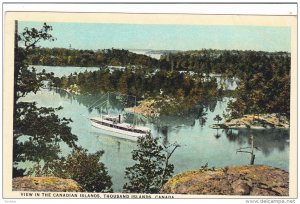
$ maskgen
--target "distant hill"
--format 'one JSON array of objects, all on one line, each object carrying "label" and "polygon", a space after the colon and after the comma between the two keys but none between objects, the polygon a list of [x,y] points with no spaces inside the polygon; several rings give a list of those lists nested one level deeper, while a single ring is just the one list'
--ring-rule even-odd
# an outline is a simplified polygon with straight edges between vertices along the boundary
[{"label": "distant hill", "polygon": [[56,66],[69,66],[92,67],[117,66],[148,68],[152,69],[157,68],[167,67],[168,65],[158,60],[159,59],[152,58],[146,55],[134,53],[127,50],[121,49],[108,49],[93,51],[95,50],[80,50],[61,48],[40,48],[34,50],[29,53],[29,63],[33,65]]},{"label": "distant hill", "polygon": [[270,69],[276,68],[281,73],[289,73],[291,56],[289,52],[274,52],[252,51],[230,50],[218,50],[208,49],[184,51],[174,50],[162,50],[140,49],[131,50],[119,49],[88,50],[80,50],[61,48],[40,48],[33,51],[29,54],[29,64],[35,65],[58,66],[100,67],[113,66],[119,66],[136,69],[138,68],[155,70],[156,69],[179,71],[192,71],[200,73],[212,73],[225,74],[230,77],[234,76],[239,77],[254,70],[262,72],[262,69]]}]

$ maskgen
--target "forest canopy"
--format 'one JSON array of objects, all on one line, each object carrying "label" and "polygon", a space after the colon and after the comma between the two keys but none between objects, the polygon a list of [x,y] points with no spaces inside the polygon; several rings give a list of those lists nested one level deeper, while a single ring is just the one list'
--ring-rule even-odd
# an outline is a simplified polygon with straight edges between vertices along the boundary
[{"label": "forest canopy", "polygon": [[[73,85],[79,86],[82,93],[96,93],[110,91],[117,91],[124,94],[131,94],[139,96],[137,97],[158,95],[162,92],[177,98],[182,99],[180,105],[186,104],[193,105],[200,102],[205,98],[209,98],[219,96],[224,93],[218,88],[215,79],[210,77],[209,81],[204,80],[211,74],[218,74],[226,78],[238,78],[240,81],[238,89],[235,91],[236,101],[229,103],[229,109],[233,117],[238,117],[245,114],[274,113],[289,117],[290,113],[290,81],[291,57],[289,52],[282,52],[247,51],[235,50],[219,50],[207,49],[188,51],[182,51],[162,52],[161,58],[158,60],[145,55],[137,54],[124,49],[82,50],[59,48],[39,48],[31,51],[29,55],[29,64],[37,65],[58,66],[90,66],[104,68],[96,72],[88,72],[61,78],[55,78],[53,82],[55,86],[66,89]],[[112,72],[107,68],[110,66],[120,66],[124,69]]]}]

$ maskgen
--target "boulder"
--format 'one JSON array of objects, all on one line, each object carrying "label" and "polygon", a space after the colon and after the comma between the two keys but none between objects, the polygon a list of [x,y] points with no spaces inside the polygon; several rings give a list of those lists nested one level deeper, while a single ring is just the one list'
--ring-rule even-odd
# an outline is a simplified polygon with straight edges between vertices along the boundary
[{"label": "boulder", "polygon": [[14,192],[15,191],[42,191],[61,192],[81,192],[83,191],[81,187],[74,180],[70,179],[64,179],[56,177],[35,177],[28,176],[24,177],[19,177],[13,178],[12,187]]},{"label": "boulder", "polygon": [[239,195],[268,196],[289,196],[289,175],[286,171],[273,167],[262,165],[246,165],[244,166],[239,166],[204,170],[206,169],[201,169],[182,173],[170,179],[164,186],[161,193],[170,194],[187,194],[210,195]]}]

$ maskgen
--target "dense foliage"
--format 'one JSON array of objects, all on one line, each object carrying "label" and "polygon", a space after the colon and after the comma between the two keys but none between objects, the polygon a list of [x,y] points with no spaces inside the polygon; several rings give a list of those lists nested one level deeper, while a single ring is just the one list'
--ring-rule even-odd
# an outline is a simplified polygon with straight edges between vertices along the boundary
[{"label": "dense foliage", "polygon": [[115,66],[129,66],[145,68],[163,68],[164,64],[158,60],[152,58],[148,56],[136,54],[123,49],[109,49],[93,51],[94,50],[80,50],[60,48],[52,48],[54,49],[46,48],[41,48],[34,51],[29,54],[29,63],[36,65],[62,66],[74,66],[87,67],[91,66],[96,67],[103,67],[108,65]]},{"label": "dense foliage", "polygon": [[125,176],[128,180],[128,184],[126,182],[123,188],[124,192],[133,193],[159,193],[162,187],[168,180],[171,176],[173,172],[174,168],[173,164],[169,164],[169,159],[175,150],[179,146],[175,144],[170,152],[163,146],[159,143],[157,138],[153,138],[149,133],[146,137],[140,137],[137,143],[138,149],[132,152],[132,159],[137,162],[131,167],[127,167],[125,172]]},{"label": "dense foliage", "polygon": [[[87,91],[88,87],[96,87],[94,92],[115,90],[113,91],[140,96],[149,94],[156,95],[162,90],[172,96],[185,97],[184,103],[178,104],[195,104],[195,102],[186,102],[186,99],[201,101],[200,97],[194,97],[200,94],[191,92],[203,92],[205,84],[199,89],[199,80],[195,79],[195,75],[188,80],[177,72],[169,72],[173,74],[167,74],[166,70],[177,71],[190,71],[201,75],[206,74],[220,74],[224,77],[237,77],[241,82],[237,92],[238,97],[236,101],[231,103],[229,108],[233,117],[238,117],[244,114],[275,113],[279,116],[283,116],[289,117],[290,91],[290,53],[282,52],[247,51],[231,50],[218,50],[206,49],[191,51],[179,52],[167,52],[161,56],[160,60],[153,59],[147,56],[133,53],[126,50],[108,49],[95,51],[87,50],[78,50],[58,48],[50,49],[44,48],[30,53],[30,63],[42,65],[53,65],[92,66],[105,67],[111,65],[116,65],[123,66],[136,72],[117,72],[113,74],[100,72],[91,74],[78,74],[78,81],[70,76],[67,80],[62,78],[62,86],[74,83],[78,84],[83,91]],[[150,78],[146,70],[161,70]],[[216,94],[216,90],[212,87],[210,90]],[[211,95],[205,93],[206,97]]]},{"label": "dense foliage", "polygon": [[[185,104],[189,107],[204,100],[202,96],[209,97],[218,95],[216,86],[211,79],[209,83],[204,82],[205,77],[209,74],[220,74],[224,77],[236,77],[241,81],[236,93],[238,99],[230,104],[229,109],[233,117],[238,117],[244,114],[275,113],[279,116],[284,116],[289,117],[290,93],[290,53],[282,52],[247,51],[231,50],[202,50],[179,52],[171,52],[163,54],[160,60],[153,59],[147,56],[133,53],[126,50],[110,49],[94,51],[57,48],[52,49],[44,48],[31,53],[30,59],[32,64],[49,65],[97,66],[103,68],[101,71],[92,73],[83,73],[54,80],[54,84],[59,87],[67,88],[74,84],[78,85],[82,93],[96,93],[110,91],[117,91],[126,94],[132,94],[139,97],[156,96],[162,93],[167,93],[168,96],[184,99],[177,104],[180,106]],[[125,71],[119,70],[112,72],[104,68],[110,65],[118,65],[126,67]],[[186,71],[185,75],[182,71]]]},{"label": "dense foliage", "polygon": [[[18,162],[30,161],[36,163],[43,163],[46,168],[49,163],[58,158],[58,153],[60,152],[59,143],[64,142],[71,148],[76,147],[75,142],[77,138],[71,131],[70,127],[67,125],[72,121],[65,118],[61,119],[54,113],[62,108],[53,108],[37,107],[37,104],[33,102],[22,102],[21,98],[32,92],[36,93],[42,85],[42,80],[48,77],[43,73],[37,74],[34,69],[30,70],[28,67],[27,55],[31,50],[36,48],[36,44],[41,40],[55,40],[49,32],[53,29],[45,23],[40,30],[34,28],[30,29],[26,28],[19,35],[16,29],[15,38],[15,62],[14,73],[15,77],[14,84],[14,123],[13,146],[13,159],[14,167],[13,176],[19,176],[23,174],[25,170],[23,169],[18,169]],[[18,43],[25,45],[24,49],[19,48]]]},{"label": "dense foliage", "polygon": [[44,167],[44,171],[46,172],[51,162],[59,158],[58,154],[60,153],[60,142],[63,142],[72,148],[76,147],[75,141],[77,140],[77,136],[71,133],[71,129],[68,125],[72,119],[60,118],[54,113],[62,108],[48,108],[42,107],[38,108],[34,102],[30,103],[26,102],[18,102],[17,107],[16,116],[14,124],[14,163],[16,164],[22,161],[30,161],[38,164],[42,162]]},{"label": "dense foliage", "polygon": [[[87,154],[85,150],[78,148],[76,144],[77,136],[72,133],[69,124],[73,120],[65,118],[59,118],[56,112],[62,109],[62,107],[54,108],[39,107],[35,102],[25,102],[21,99],[31,92],[36,93],[43,85],[42,81],[52,76],[44,73],[36,73],[34,69],[30,70],[28,66],[28,53],[32,50],[36,48],[36,44],[41,40],[55,40],[49,32],[53,29],[45,23],[40,31],[34,28],[30,29],[26,28],[22,33],[18,34],[16,28],[15,38],[16,42],[15,47],[15,60],[14,101],[14,118],[13,151],[13,177],[23,176],[26,169],[20,169],[18,164],[21,162],[31,162],[34,166],[25,174],[40,176],[48,176],[54,175],[67,178],[71,178],[78,182],[86,191],[107,192],[111,192],[111,177],[109,176],[103,163],[99,161],[104,152],[97,152],[94,154]],[[61,151],[60,146],[63,142],[73,149],[73,153],[65,159],[60,157]],[[18,43],[25,46],[25,48],[19,48]]]},{"label": "dense foliage", "polygon": [[122,49],[107,49],[94,51],[92,50],[80,50],[61,48],[39,48],[29,52],[28,63],[36,65],[61,66],[68,66],[103,67],[111,65],[114,66],[123,66],[129,68],[148,68],[152,69],[159,68],[164,70],[185,71],[193,71],[199,73],[213,73],[224,74],[229,77],[235,76],[240,78],[250,72],[260,69],[272,66],[280,72],[284,72],[290,69],[290,53],[284,52],[243,51],[237,50],[219,50],[205,49],[192,51],[176,52],[168,52],[162,55],[160,60],[155,59],[145,55],[138,54]]},{"label": "dense foliage", "polygon": [[55,164],[54,168],[53,175],[58,177],[72,179],[79,183],[79,184],[85,191],[90,192],[112,192],[112,185],[111,178],[108,174],[106,168],[102,162],[99,161],[104,152],[102,150],[92,154],[86,152],[88,151],[80,148],[73,151],[66,159],[62,158]]},{"label": "dense foliage", "polygon": [[[69,125],[72,120],[65,118],[59,118],[56,114],[62,107],[52,108],[39,107],[35,102],[23,102],[21,98],[32,92],[36,93],[43,84],[43,80],[47,79],[52,86],[83,94],[96,94],[106,92],[118,92],[122,94],[135,95],[139,99],[152,98],[156,100],[156,107],[162,113],[186,111],[197,104],[203,106],[197,110],[197,117],[203,125],[207,118],[203,108],[208,101],[224,94],[223,90],[218,88],[217,80],[213,75],[220,74],[224,77],[235,77],[240,80],[235,99],[229,103],[228,110],[232,117],[239,117],[245,114],[277,113],[279,118],[283,116],[289,118],[290,112],[290,54],[285,52],[267,52],[224,50],[206,50],[166,53],[158,60],[142,55],[135,54],[126,50],[110,49],[93,51],[58,48],[36,48],[37,43],[41,40],[55,40],[49,32],[53,29],[45,23],[41,30],[25,28],[23,32],[16,35],[15,55],[14,108],[14,127],[13,148],[14,176],[24,175],[24,170],[16,168],[20,162],[29,161],[35,163],[37,168],[33,168],[32,174],[39,175],[54,175],[65,178],[71,178],[78,182],[88,192],[112,192],[111,178],[100,158],[103,154],[102,150],[91,155],[85,150],[78,148],[76,144],[77,137],[71,131]],[[124,192],[143,193],[159,193],[162,186],[172,175],[174,167],[169,162],[169,158],[178,146],[174,145],[171,152],[156,139],[148,135],[144,138],[138,138],[138,149],[133,151],[132,158],[136,163],[131,167],[127,167],[125,173],[128,181],[124,186]],[[28,64],[59,66],[94,66],[101,67],[99,71],[74,74],[60,78],[44,73],[36,73],[34,68],[29,70]],[[73,149],[72,153],[65,158],[59,156],[61,142]],[[112,71],[108,66],[122,66],[122,69]],[[217,114],[214,120],[219,123],[223,118]],[[19,42],[24,48],[18,47]]]},{"label": "dense foliage", "polygon": [[290,54],[286,52],[274,52],[252,51],[228,50],[221,50],[203,49],[201,50],[189,51],[163,55],[160,60],[166,60],[170,65],[169,69],[176,70],[189,70],[201,73],[214,73],[223,74],[227,76],[231,77],[235,76],[239,78],[252,72],[259,68],[262,69],[273,65],[276,69],[283,70],[290,70]]},{"label": "dense foliage", "polygon": [[216,80],[214,77],[204,77],[197,75],[192,76],[186,73],[163,71],[163,70],[155,72],[145,72],[141,70],[136,70],[134,71],[127,69],[123,71],[117,70],[112,72],[108,69],[103,69],[99,71],[81,73],[77,74],[73,74],[67,77],[57,78],[57,77],[52,80],[53,86],[80,92],[82,94],[87,94],[85,93],[94,94],[104,92],[118,92],[122,94],[135,95],[138,99],[147,98],[154,98],[160,103],[156,103],[162,111],[169,112],[176,112],[186,110],[191,107],[202,101],[210,99],[218,95],[218,88]]},{"label": "dense foliage", "polygon": [[233,117],[239,117],[246,114],[276,113],[279,117],[283,115],[288,118],[290,114],[290,74],[291,62],[290,53],[284,52],[267,52],[227,50],[201,50],[199,51],[194,51],[182,52],[170,55],[164,55],[162,58],[168,59],[171,63],[171,69],[176,70],[191,70],[196,72],[222,74],[223,77],[236,77],[240,80],[240,84],[237,90],[236,100],[229,105],[229,109]]},{"label": "dense foliage", "polygon": [[289,118],[290,114],[290,69],[282,69],[282,67],[275,64],[272,64],[268,66],[261,65],[250,70],[248,72],[246,75],[241,77],[241,81],[240,85],[237,90],[238,94],[236,100],[229,105],[229,109],[233,117],[238,117],[245,114],[256,114],[258,115],[262,113],[275,113],[279,116],[279,120],[282,115]]}]

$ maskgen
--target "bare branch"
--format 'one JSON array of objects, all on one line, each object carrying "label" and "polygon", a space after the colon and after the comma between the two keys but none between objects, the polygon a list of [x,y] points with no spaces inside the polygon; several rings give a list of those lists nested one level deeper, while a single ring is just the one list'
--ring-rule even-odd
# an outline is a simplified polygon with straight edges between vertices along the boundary
[{"label": "bare branch", "polygon": [[160,188],[162,188],[164,181],[165,176],[169,161],[170,158],[177,148],[181,146],[180,145],[176,143],[171,144],[169,147],[174,146],[174,147],[171,151],[166,158],[165,162],[165,166],[163,170],[162,176],[161,177]]},{"label": "bare branch", "polygon": [[262,151],[260,148],[256,147],[253,148],[257,149],[255,150]]},{"label": "bare branch", "polygon": [[244,147],[242,148],[237,149],[239,150],[246,149],[253,148],[251,147]]},{"label": "bare branch", "polygon": [[167,162],[171,156],[175,151],[178,147],[180,147],[179,143],[178,145],[177,143],[171,152],[166,159],[167,159]]},{"label": "bare branch", "polygon": [[237,150],[236,153],[239,152],[247,153],[252,154],[252,152],[247,151]]}]

